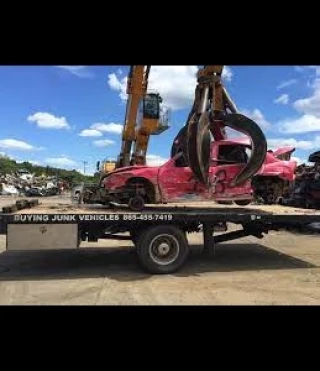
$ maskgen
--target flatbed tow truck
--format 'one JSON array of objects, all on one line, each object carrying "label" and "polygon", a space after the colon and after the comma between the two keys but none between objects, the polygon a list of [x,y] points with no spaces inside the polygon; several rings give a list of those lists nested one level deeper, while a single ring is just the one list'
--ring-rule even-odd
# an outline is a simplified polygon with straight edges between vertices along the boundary
[{"label": "flatbed tow truck", "polygon": [[[203,232],[204,252],[213,255],[216,244],[248,236],[253,236],[260,239],[271,230],[300,230],[311,224],[320,223],[320,211],[286,207],[278,205],[250,205],[244,208],[206,202],[155,206],[150,204],[143,212],[134,212],[115,204],[112,209],[97,205],[49,204],[41,203],[37,200],[26,200],[18,200],[16,204],[3,208],[0,214],[0,234],[6,235],[6,251],[26,251],[78,249],[82,241],[97,242],[101,239],[131,240],[135,245],[139,261],[143,269],[153,274],[170,274],[180,269],[188,257],[189,249],[187,233]],[[236,224],[240,229],[228,232],[229,224]]]}]

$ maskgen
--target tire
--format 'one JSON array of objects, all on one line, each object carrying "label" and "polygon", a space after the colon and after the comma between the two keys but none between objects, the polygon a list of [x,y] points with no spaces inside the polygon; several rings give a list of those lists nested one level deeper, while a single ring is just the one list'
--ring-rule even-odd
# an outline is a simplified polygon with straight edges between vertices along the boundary
[{"label": "tire", "polygon": [[[156,192],[155,187],[148,179],[140,177],[136,177],[128,180],[127,185],[127,187],[133,189],[134,191],[131,197],[133,198],[133,197],[137,196],[142,197],[146,205],[147,204],[152,204],[156,202]],[[136,192],[136,188],[138,184],[142,188],[144,188],[145,194],[137,193]]]},{"label": "tire", "polygon": [[251,204],[252,200],[237,200],[239,201],[235,201],[235,205],[236,204],[239,206],[246,206],[250,204]]},{"label": "tire", "polygon": [[131,210],[136,211],[142,211],[144,208],[145,207],[145,203],[144,199],[140,196],[135,196],[129,199],[128,206]]},{"label": "tire", "polygon": [[154,226],[149,228],[140,235],[136,246],[140,263],[143,268],[150,273],[155,274],[170,274],[176,272],[184,263],[189,253],[189,246],[184,232],[177,227],[161,225],[159,226]]},{"label": "tire", "polygon": [[231,205],[232,203],[232,201],[217,201],[218,204],[227,205]]},{"label": "tire", "polygon": [[270,195],[272,196],[268,196],[266,202],[267,205],[274,205],[276,203],[276,199],[275,199],[274,195]]}]

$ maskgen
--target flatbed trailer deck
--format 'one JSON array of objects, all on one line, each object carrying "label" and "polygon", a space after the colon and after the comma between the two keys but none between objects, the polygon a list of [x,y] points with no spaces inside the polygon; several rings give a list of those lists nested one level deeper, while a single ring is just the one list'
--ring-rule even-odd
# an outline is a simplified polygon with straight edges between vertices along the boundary
[{"label": "flatbed trailer deck", "polygon": [[[294,208],[277,205],[251,205],[244,207],[237,207],[205,202],[162,205],[150,205],[142,212],[133,212],[124,207],[116,206],[112,209],[97,205],[76,205],[68,203],[52,204],[42,204],[37,201],[20,200],[15,205],[3,208],[0,218],[0,234],[6,235],[8,251],[71,249],[79,248],[81,241],[97,242],[101,239],[130,239],[135,244],[139,260],[143,268],[151,273],[166,274],[175,272],[183,265],[188,255],[189,249],[186,234],[194,232],[203,232],[204,240],[204,252],[210,254],[214,252],[215,244],[248,236],[254,236],[261,239],[269,230],[296,229],[301,229],[313,223],[320,223],[320,211]],[[235,224],[239,226],[239,230],[228,232],[228,224]]]}]

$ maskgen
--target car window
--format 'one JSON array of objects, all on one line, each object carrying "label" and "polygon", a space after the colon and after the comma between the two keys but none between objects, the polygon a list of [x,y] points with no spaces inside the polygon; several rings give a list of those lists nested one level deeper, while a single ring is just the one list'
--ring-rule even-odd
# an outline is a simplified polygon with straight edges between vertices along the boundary
[{"label": "car window", "polygon": [[246,163],[247,163],[249,158],[250,153],[250,149],[242,145],[220,145],[219,148],[218,161],[220,165],[223,164]]},{"label": "car window", "polygon": [[188,165],[182,153],[180,153],[178,157],[175,161],[175,167],[181,168],[188,167]]}]

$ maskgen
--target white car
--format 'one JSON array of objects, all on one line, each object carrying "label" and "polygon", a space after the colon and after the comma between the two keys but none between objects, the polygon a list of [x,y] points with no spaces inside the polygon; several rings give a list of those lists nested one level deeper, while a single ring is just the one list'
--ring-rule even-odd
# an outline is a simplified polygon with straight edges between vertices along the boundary
[{"label": "white car", "polygon": [[1,195],[19,195],[19,191],[12,185],[2,183],[0,188],[1,190]]}]

